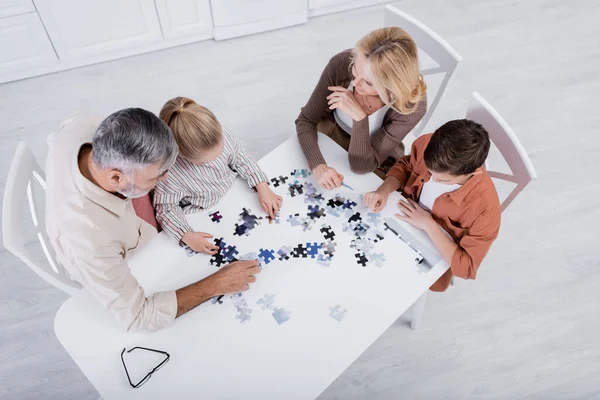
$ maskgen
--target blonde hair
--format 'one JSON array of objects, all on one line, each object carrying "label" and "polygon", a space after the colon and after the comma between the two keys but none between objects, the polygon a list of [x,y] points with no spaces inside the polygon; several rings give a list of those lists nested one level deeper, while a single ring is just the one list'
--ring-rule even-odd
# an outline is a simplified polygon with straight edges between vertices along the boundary
[{"label": "blonde hair", "polygon": [[427,87],[419,67],[417,45],[409,34],[399,27],[389,27],[374,30],[359,41],[353,51],[353,60],[360,53],[367,59],[367,63],[374,86],[377,90],[383,102],[402,114],[408,115],[416,111],[419,103],[425,96]]},{"label": "blonde hair", "polygon": [[213,148],[220,142],[222,135],[222,127],[212,112],[206,108],[198,104],[192,99],[185,97],[175,97],[165,103],[160,112],[159,117],[169,126],[173,133],[179,147],[180,155],[186,158],[194,158],[198,156],[200,151]]}]

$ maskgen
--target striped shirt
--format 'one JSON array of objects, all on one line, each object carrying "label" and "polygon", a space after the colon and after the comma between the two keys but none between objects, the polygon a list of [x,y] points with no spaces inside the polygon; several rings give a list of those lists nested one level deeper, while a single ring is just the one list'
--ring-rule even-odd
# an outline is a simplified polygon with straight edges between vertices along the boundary
[{"label": "striped shirt", "polygon": [[182,157],[177,157],[176,163],[170,170],[166,180],[159,182],[155,190],[154,199],[157,220],[162,227],[177,243],[181,244],[181,239],[184,234],[193,230],[185,218],[185,214],[194,213],[213,206],[225,195],[238,175],[247,181],[251,189],[261,182],[268,182],[268,178],[245,148],[242,141],[228,131],[223,129],[224,144],[223,151],[214,161],[200,165],[194,164]]}]

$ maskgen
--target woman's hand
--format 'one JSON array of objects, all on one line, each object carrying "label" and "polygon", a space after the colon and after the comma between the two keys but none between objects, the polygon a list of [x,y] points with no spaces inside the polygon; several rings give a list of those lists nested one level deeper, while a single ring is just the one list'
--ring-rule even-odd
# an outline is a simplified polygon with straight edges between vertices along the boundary
[{"label": "woman's hand", "polygon": [[409,223],[419,229],[424,230],[429,226],[436,223],[431,214],[420,206],[418,203],[408,198],[408,201],[400,200],[398,203],[398,207],[405,215],[397,214],[394,215],[399,219]]},{"label": "woman's hand", "polygon": [[214,237],[208,233],[200,232],[187,232],[182,237],[181,241],[187,245],[193,250],[200,253],[208,254],[213,255],[217,253],[219,249],[219,247],[211,243],[206,239]]},{"label": "woman's hand", "polygon": [[256,187],[259,196],[259,200],[262,207],[264,211],[268,213],[271,218],[274,218],[280,209],[282,205],[282,197],[277,195],[270,189],[269,185],[265,182],[260,182]]},{"label": "woman's hand", "polygon": [[331,86],[327,89],[333,92],[327,97],[330,110],[337,109],[342,111],[355,121],[359,121],[367,117],[367,114],[364,110],[358,103],[355,98],[353,92],[344,87],[336,86]]},{"label": "woman's hand", "polygon": [[333,168],[328,166],[325,164],[320,164],[315,167],[312,171],[314,175],[317,180],[318,184],[326,189],[331,190],[339,187],[342,185],[344,177],[340,174]]}]

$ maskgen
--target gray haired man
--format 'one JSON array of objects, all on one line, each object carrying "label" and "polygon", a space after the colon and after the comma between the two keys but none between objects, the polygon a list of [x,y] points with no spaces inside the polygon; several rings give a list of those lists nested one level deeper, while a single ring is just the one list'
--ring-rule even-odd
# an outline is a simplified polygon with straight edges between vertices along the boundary
[{"label": "gray haired man", "polygon": [[152,113],[138,108],[129,108],[114,113],[105,119],[95,115],[77,115],[64,122],[51,144],[47,162],[47,230],[60,262],[76,281],[80,282],[113,316],[125,330],[157,330],[170,324],[174,319],[214,296],[247,290],[260,270],[256,261],[242,261],[233,263],[201,281],[175,291],[162,292],[146,297],[143,289],[131,273],[126,259],[147,244],[157,233],[154,227],[136,216],[130,199],[146,195],[160,180],[164,180],[177,155],[177,146],[169,127]]}]

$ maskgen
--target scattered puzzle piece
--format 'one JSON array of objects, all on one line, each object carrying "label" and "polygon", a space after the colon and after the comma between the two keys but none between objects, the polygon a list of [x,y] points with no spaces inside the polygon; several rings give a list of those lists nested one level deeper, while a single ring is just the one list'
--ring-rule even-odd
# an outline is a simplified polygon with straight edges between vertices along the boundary
[{"label": "scattered puzzle piece", "polygon": [[335,307],[331,307],[329,308],[330,312],[330,317],[331,317],[339,322],[341,322],[345,316],[347,311],[347,310],[342,308],[340,305],[336,305]]},{"label": "scattered puzzle piece", "polygon": [[273,183],[274,187],[278,187],[286,182],[289,178],[288,176],[280,176],[276,178],[272,178],[271,181]]},{"label": "scattered puzzle piece", "polygon": [[272,315],[278,324],[280,325],[284,323],[289,320],[291,312],[283,309],[284,308],[275,308],[272,314]]},{"label": "scattered puzzle piece", "polygon": [[259,224],[263,217],[258,217],[250,212],[252,211],[243,207],[243,211],[239,215],[239,223],[235,223],[235,228],[234,235],[240,236],[244,235],[248,236],[250,232]]},{"label": "scattered puzzle piece", "polygon": [[272,310],[274,306],[275,298],[275,294],[265,294],[262,298],[257,301],[257,304],[260,305],[262,310]]},{"label": "scattered puzzle piece", "polygon": [[208,215],[211,217],[212,222],[220,223],[220,221],[222,218],[219,211],[217,211]]},{"label": "scattered puzzle piece", "polygon": [[321,245],[315,242],[316,243],[307,243],[307,255],[311,257],[311,258],[315,258],[318,254],[321,247]]},{"label": "scattered puzzle piece", "polygon": [[304,185],[303,185],[297,180],[288,184],[288,193],[291,197],[295,197],[297,195],[303,194]]},{"label": "scattered puzzle piece", "polygon": [[324,223],[320,229],[320,231],[323,235],[325,240],[332,240],[335,238],[335,234],[332,229],[330,225],[325,224]]},{"label": "scattered puzzle piece", "polygon": [[381,215],[378,213],[367,213],[368,220],[370,224],[375,225],[377,225],[381,223]]},{"label": "scattered puzzle piece", "polygon": [[223,304],[222,297],[223,299],[224,295],[220,295],[215,297],[214,296],[211,300],[211,303],[214,304]]},{"label": "scattered puzzle piece", "polygon": [[274,250],[266,249],[261,248],[259,252],[258,257],[265,265],[269,264],[271,261],[275,259],[274,252]]},{"label": "scattered puzzle piece", "polygon": [[280,257],[279,258],[280,261],[287,260],[289,260],[289,254],[292,249],[292,248],[288,246],[285,246],[278,250],[277,253]]},{"label": "scattered puzzle piece", "polygon": [[319,205],[308,205],[308,210],[307,216],[312,219],[317,219],[322,217],[326,215],[325,213],[325,209],[319,207]]},{"label": "scattered puzzle piece", "polygon": [[290,253],[291,256],[295,258],[307,258],[307,249],[301,244],[298,245],[298,246],[293,249]]},{"label": "scattered puzzle piece", "polygon": [[365,256],[364,253],[356,253],[355,256],[357,259],[357,263],[363,266],[364,267],[366,267],[368,260]]}]

